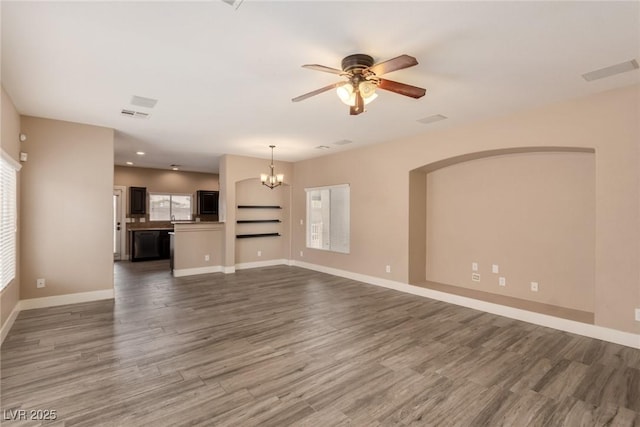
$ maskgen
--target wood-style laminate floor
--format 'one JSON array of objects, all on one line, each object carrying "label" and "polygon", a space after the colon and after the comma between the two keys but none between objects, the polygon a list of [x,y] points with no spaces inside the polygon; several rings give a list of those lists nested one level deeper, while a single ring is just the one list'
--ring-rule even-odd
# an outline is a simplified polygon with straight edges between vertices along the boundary
[{"label": "wood-style laminate floor", "polygon": [[[323,426],[343,425],[366,426],[422,425],[435,426],[640,426],[640,350],[595,340],[299,268],[282,266],[240,271],[232,275],[215,274],[172,279],[165,261],[116,264],[116,299],[21,312],[1,349],[1,391],[3,419],[19,410],[56,410],[57,420],[45,425],[86,426],[112,425],[121,426],[237,425],[242,426]],[[2,421],[2,425],[39,425],[39,421]]]}]

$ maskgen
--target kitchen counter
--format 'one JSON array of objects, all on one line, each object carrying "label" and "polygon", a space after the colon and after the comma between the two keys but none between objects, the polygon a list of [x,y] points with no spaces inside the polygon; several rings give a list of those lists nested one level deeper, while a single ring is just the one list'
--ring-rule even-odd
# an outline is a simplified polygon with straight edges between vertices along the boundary
[{"label": "kitchen counter", "polygon": [[129,228],[128,231],[173,231],[174,228],[172,227],[154,227],[150,228]]},{"label": "kitchen counter", "polygon": [[224,247],[224,223],[218,222],[174,222],[174,234],[171,237],[173,241],[173,249],[172,270],[175,277],[217,272],[222,271]]}]

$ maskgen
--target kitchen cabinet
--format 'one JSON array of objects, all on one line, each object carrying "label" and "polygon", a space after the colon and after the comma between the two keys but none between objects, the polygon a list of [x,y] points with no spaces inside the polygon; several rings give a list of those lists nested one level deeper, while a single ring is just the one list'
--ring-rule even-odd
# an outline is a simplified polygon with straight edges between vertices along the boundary
[{"label": "kitchen cabinet", "polygon": [[197,215],[218,215],[219,192],[217,191],[199,190],[201,191],[197,191]]},{"label": "kitchen cabinet", "polygon": [[136,215],[142,215],[146,214],[146,187],[129,187],[129,214]]},{"label": "kitchen cabinet", "polygon": [[170,229],[139,229],[135,230],[130,230],[130,258],[132,262],[145,260],[166,259],[170,259],[170,239],[169,235]]}]

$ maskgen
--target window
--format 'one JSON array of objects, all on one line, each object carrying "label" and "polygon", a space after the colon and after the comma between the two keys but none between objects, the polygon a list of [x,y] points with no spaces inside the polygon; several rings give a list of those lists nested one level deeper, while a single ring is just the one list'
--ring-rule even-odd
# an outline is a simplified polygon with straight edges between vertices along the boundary
[{"label": "window", "polygon": [[160,194],[154,193],[149,195],[150,217],[150,221],[191,220],[192,208],[192,196],[183,194]]},{"label": "window", "polygon": [[1,205],[0,214],[0,289],[4,288],[15,278],[16,270],[16,243],[17,221],[17,171],[22,167],[2,151],[2,156],[0,156],[0,200]]},{"label": "window", "polygon": [[305,189],[307,198],[307,216],[306,247],[344,253],[349,253],[350,247],[350,189],[349,184],[342,185]]}]

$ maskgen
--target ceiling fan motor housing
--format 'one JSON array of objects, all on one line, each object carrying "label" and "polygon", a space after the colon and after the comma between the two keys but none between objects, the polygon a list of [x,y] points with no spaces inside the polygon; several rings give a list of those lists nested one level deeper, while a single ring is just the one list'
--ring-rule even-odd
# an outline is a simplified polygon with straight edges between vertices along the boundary
[{"label": "ceiling fan motor housing", "polygon": [[368,55],[364,54],[354,54],[348,56],[343,59],[341,64],[343,71],[347,72],[355,70],[360,70],[371,67],[375,63],[372,57]]}]

